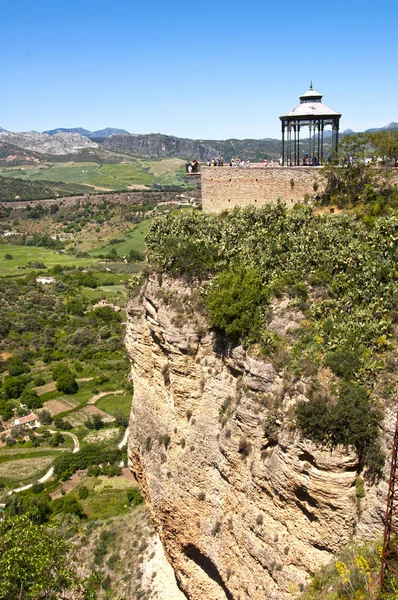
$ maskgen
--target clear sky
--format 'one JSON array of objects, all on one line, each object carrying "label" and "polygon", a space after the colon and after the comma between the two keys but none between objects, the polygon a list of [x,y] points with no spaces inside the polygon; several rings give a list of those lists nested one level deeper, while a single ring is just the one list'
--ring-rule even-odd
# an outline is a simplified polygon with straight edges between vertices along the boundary
[{"label": "clear sky", "polygon": [[398,120],[398,45],[397,41],[398,1],[386,0],[381,3],[364,0],[247,1],[239,0],[196,2],[145,0],[0,0],[0,126],[13,131],[42,130],[59,127],[82,127],[93,130],[108,126],[124,128],[133,133],[157,132],[187,137],[211,139],[280,137],[279,116],[299,103],[298,96],[307,90],[312,78],[314,89],[324,94],[323,103],[343,114],[341,128],[359,131]]}]

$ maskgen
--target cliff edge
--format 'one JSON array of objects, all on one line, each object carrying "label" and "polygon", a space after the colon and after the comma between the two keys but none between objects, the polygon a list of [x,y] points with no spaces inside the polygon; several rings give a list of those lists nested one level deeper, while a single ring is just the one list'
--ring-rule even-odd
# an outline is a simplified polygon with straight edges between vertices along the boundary
[{"label": "cliff edge", "polygon": [[[190,600],[262,599],[286,600],[298,594],[308,580],[308,574],[326,562],[354,536],[369,537],[380,535],[386,494],[386,481],[372,486],[365,485],[366,495],[362,500],[357,498],[358,457],[351,448],[338,447],[332,452],[305,439],[296,428],[294,405],[308,397],[309,382],[304,376],[293,378],[282,366],[278,368],[246,352],[241,346],[231,347],[210,332],[201,306],[199,285],[179,279],[151,275],[138,296],[129,302],[125,344],[130,357],[135,390],[130,425],[129,458],[155,525],[182,590]],[[275,301],[269,326],[282,336],[297,327],[304,315],[287,299]],[[394,424],[394,413],[390,412],[384,416],[382,444],[388,451]],[[329,377],[327,368],[319,379]]]}]

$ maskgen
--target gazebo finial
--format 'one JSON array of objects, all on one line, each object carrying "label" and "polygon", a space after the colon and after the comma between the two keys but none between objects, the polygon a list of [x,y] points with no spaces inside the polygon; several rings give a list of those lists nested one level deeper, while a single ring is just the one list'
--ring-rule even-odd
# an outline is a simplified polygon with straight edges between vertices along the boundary
[{"label": "gazebo finial", "polygon": [[312,80],[311,78],[310,85],[310,90],[313,90],[313,87]]}]

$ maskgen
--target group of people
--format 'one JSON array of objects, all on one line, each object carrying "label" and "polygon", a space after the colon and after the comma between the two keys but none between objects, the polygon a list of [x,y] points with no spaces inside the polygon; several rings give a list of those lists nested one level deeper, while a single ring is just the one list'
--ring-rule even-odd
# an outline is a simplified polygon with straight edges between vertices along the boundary
[{"label": "group of people", "polygon": [[246,168],[250,167],[250,160],[244,161],[243,159],[237,158],[232,158],[229,163],[229,166],[232,167],[241,167]]},{"label": "group of people", "polygon": [[213,167],[220,166],[224,166],[224,160],[222,157],[218,157],[211,160],[209,158],[207,161],[207,166],[211,166]]},{"label": "group of people", "polygon": [[186,173],[190,173],[188,174],[194,173],[198,173],[199,171],[199,163],[197,159],[194,159],[191,164],[191,161],[188,161],[188,163],[186,163]]}]

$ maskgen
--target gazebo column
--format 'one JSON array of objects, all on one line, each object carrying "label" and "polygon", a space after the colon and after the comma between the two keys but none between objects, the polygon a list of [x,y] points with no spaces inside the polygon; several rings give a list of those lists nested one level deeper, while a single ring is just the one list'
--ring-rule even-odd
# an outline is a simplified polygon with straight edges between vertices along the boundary
[{"label": "gazebo column", "polygon": [[294,166],[297,166],[297,142],[296,127],[297,127],[296,123],[293,124],[294,136]]},{"label": "gazebo column", "polygon": [[320,145],[321,139],[320,141],[321,135],[321,122],[322,121],[318,120],[318,144],[317,159],[319,164],[321,162],[320,153],[320,149],[321,143]]},{"label": "gazebo column", "polygon": [[284,166],[285,162],[285,123],[286,122],[282,121],[282,166]]},{"label": "gazebo column", "polygon": [[298,121],[297,123],[297,164],[299,167],[300,163],[300,125]]},{"label": "gazebo column", "polygon": [[321,128],[321,164],[323,164],[324,152],[324,122],[322,119]]}]

